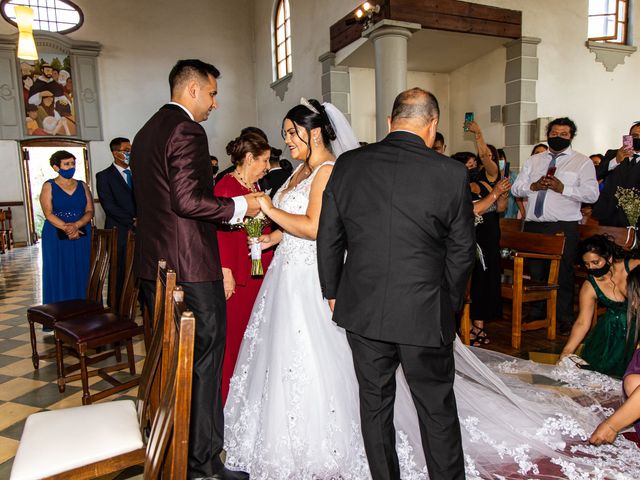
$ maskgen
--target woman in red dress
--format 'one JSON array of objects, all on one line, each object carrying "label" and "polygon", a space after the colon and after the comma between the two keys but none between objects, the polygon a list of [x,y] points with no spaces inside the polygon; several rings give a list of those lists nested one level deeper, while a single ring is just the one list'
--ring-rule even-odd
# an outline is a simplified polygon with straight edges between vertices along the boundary
[{"label": "woman in red dress", "polygon": [[[263,280],[263,276],[251,276],[251,259],[249,255],[247,234],[243,228],[220,226],[217,235],[224,280],[224,287],[227,310],[227,329],[225,354],[223,364],[222,389],[223,401],[226,401],[230,382],[244,333],[249,320],[252,308]],[[215,195],[221,197],[236,197],[259,191],[258,181],[266,174],[269,168],[270,147],[264,138],[254,133],[247,133],[230,142],[226,149],[235,169],[220,179],[214,187]],[[262,253],[263,270],[266,272],[274,252],[267,250]]]}]

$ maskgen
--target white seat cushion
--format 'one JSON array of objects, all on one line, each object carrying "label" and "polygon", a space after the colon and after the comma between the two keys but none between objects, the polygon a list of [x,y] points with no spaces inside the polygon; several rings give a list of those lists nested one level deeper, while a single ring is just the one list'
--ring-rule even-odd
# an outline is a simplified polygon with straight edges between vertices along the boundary
[{"label": "white seat cushion", "polygon": [[144,444],[139,428],[135,404],[130,400],[124,400],[37,413],[27,418],[11,473],[10,480],[35,480],[141,448]]}]

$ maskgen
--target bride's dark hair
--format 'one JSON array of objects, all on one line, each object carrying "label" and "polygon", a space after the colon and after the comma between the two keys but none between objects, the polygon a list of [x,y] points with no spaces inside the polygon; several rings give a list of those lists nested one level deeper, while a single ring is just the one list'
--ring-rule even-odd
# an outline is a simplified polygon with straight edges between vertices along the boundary
[{"label": "bride's dark hair", "polygon": [[306,130],[308,141],[305,141],[296,133],[300,139],[308,146],[307,161],[310,157],[312,152],[311,139],[311,129],[320,128],[324,145],[330,149],[330,142],[336,139],[336,135],[324,107],[316,99],[311,99],[307,101],[320,113],[316,113],[306,106],[301,104],[294,107],[287,112],[282,122],[281,133],[283,138],[285,137],[284,122],[287,118],[295,124],[302,127]]}]

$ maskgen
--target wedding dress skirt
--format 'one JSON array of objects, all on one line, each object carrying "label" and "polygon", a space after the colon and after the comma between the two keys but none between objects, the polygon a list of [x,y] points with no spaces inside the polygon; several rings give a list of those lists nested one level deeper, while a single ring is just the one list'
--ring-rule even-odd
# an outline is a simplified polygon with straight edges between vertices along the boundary
[{"label": "wedding dress skirt", "polygon": [[[367,480],[370,476],[360,431],[358,389],[351,353],[344,330],[332,323],[330,309],[321,294],[317,268],[315,242],[298,238],[285,233],[261,287],[242,344],[225,409],[225,437],[226,463],[229,468],[249,472],[253,480]],[[620,437],[613,446],[592,447],[587,441],[592,431],[621,401],[621,382],[593,372],[539,364],[479,349],[470,349],[456,339],[454,351],[456,367],[455,389],[462,434],[467,479],[640,479],[640,451],[633,442]],[[395,409],[396,444],[403,480],[428,479],[416,413],[407,384],[399,368]],[[311,177],[276,201],[276,205],[292,213],[300,214],[306,211]]]}]

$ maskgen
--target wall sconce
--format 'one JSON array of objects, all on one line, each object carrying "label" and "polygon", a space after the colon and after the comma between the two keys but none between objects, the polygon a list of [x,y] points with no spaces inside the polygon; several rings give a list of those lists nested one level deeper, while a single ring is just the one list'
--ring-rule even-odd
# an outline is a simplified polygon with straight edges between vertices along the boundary
[{"label": "wall sconce", "polygon": [[357,23],[362,23],[364,30],[368,29],[373,23],[373,15],[379,13],[381,8],[379,4],[373,5],[372,2],[366,1],[354,12],[354,16],[346,21],[347,25],[351,25]]},{"label": "wall sconce", "polygon": [[22,59],[29,60],[38,60],[38,55],[33,35],[32,27],[33,19],[33,9],[25,6],[16,5],[15,10],[16,22],[18,26],[19,33],[17,57]]}]

